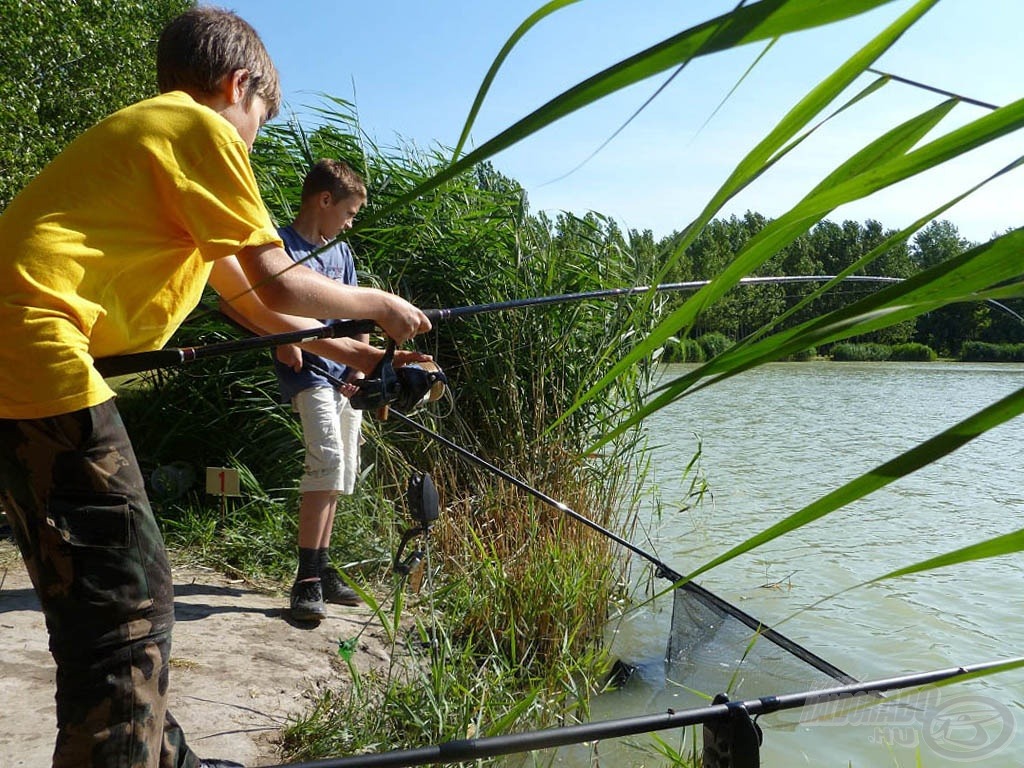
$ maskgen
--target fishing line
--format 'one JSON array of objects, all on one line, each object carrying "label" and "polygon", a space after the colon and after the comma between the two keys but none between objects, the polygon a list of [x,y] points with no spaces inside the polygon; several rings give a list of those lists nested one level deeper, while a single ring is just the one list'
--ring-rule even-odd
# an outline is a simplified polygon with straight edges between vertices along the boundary
[{"label": "fishing line", "polygon": [[999,110],[999,106],[982,101],[917,81],[873,68],[869,67],[865,71],[917,88],[945,96],[950,97],[962,102],[991,110]]},{"label": "fishing line", "polygon": [[676,595],[673,607],[673,634],[678,626],[676,614],[684,611],[680,596],[685,594],[701,605],[705,613],[711,612],[721,621],[724,615],[738,621],[754,632],[756,637],[763,637],[833,679],[846,683],[854,683],[856,679],[826,660],[696,583],[690,581],[653,555],[560,502],[483,459],[397,410],[392,410],[389,415],[449,448],[468,461],[484,468],[518,488],[622,546],[655,566],[656,576],[672,581]]}]

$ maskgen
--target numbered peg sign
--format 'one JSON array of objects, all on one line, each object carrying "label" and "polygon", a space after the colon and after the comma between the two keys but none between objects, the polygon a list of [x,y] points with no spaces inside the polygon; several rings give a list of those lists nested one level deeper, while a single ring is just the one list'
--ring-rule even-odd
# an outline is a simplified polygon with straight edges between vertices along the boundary
[{"label": "numbered peg sign", "polygon": [[236,469],[220,467],[206,467],[206,490],[208,494],[220,496],[241,496],[239,474]]}]

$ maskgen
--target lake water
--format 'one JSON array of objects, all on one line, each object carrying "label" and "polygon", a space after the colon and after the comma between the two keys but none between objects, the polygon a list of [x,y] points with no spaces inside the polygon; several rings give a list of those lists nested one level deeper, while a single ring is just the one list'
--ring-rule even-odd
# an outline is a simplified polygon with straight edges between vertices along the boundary
[{"label": "lake water", "polygon": [[[1024,416],[991,431],[938,462],[808,526],[702,575],[698,582],[862,681],[1024,656],[1024,555],[1003,556],[856,588],[815,605],[818,601],[894,570],[979,541],[1024,528]],[[687,397],[647,420],[654,453],[646,497],[655,501],[644,512],[648,538],[634,542],[680,573],[687,573],[823,495],[1024,385],[1024,366],[946,363],[915,364],[817,362],[769,365]],[[917,766],[918,755],[924,768],[968,765],[1015,766],[1024,763],[1024,669],[940,688],[894,715],[852,716],[835,726],[810,725],[797,713],[763,717],[762,766]],[[671,615],[671,598],[663,598],[631,614],[614,632],[613,654],[641,665],[625,689],[598,699],[592,719],[598,720],[700,706],[703,702],[683,687],[692,681],[666,679],[663,660]],[[679,511],[690,481],[682,475],[698,446],[709,493],[697,508]],[[608,744],[601,765],[660,765],[657,759]],[[744,698],[791,691],[758,691],[755,679]],[[670,742],[679,742],[679,731],[660,734]],[[579,751],[566,762],[583,765]]]}]

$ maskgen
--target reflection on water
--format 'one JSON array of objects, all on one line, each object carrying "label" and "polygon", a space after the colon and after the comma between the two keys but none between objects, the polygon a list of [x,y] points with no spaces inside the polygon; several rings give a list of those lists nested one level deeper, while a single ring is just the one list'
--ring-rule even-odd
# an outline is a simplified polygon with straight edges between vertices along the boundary
[{"label": "reflection on water", "polygon": [[[1005,556],[866,586],[857,586],[896,569],[975,542],[1024,528],[1024,419],[1016,419],[985,434],[945,458],[841,510],[701,576],[700,583],[859,679],[867,680],[1024,655],[1021,555]],[[640,543],[676,571],[688,572],[848,481],[894,457],[1024,385],[1024,365],[819,363],[770,365],[706,389],[649,418],[647,425],[655,452],[648,496],[661,498],[660,511],[648,510],[652,541]],[[942,689],[938,697],[909,717],[884,715],[825,727],[807,724],[800,714],[760,720],[766,730],[763,765],[915,765],[917,750],[925,768],[974,762],[988,766],[1017,765],[1024,750],[1024,671],[1015,671]],[[704,704],[689,680],[666,678],[663,661],[671,616],[670,597],[639,610],[613,629],[614,654],[641,663],[639,673],[625,689],[598,701],[594,720]],[[676,513],[690,483],[681,476],[699,443],[703,446],[701,466],[713,494],[700,509]],[[980,712],[991,714],[986,729],[962,730]],[[948,712],[957,698],[967,698],[970,714]],[[620,756],[617,766],[644,763]]]}]

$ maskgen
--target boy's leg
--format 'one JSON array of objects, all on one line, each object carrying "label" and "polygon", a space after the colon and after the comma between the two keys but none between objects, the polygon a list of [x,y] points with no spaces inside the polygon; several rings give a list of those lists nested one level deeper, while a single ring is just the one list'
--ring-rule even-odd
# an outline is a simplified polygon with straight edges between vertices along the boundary
[{"label": "boy's leg", "polygon": [[350,495],[354,492],[355,483],[359,473],[360,460],[361,427],[363,416],[363,411],[353,408],[349,399],[342,397],[339,406],[339,419],[340,441],[342,460],[342,482],[339,490],[341,494]]},{"label": "boy's leg", "polygon": [[96,407],[54,417],[30,420],[0,420],[0,482],[10,521],[43,609],[50,638],[50,648],[57,665],[57,742],[53,762],[54,768],[120,766],[154,768],[196,768],[200,762],[187,746],[180,728],[166,709],[171,632],[174,618],[172,581],[163,541],[145,495],[142,477],[116,407],[109,401]]},{"label": "boy's leg", "polygon": [[327,387],[314,387],[302,391],[294,398],[293,404],[300,417],[305,451],[304,473],[300,483],[301,499],[300,503],[298,541],[299,566],[290,596],[290,611],[293,619],[303,621],[319,621],[327,616],[319,574],[319,548],[326,529],[329,536],[340,469],[340,455],[338,451],[339,427],[334,389]]},{"label": "boy's leg", "polygon": [[318,549],[329,544],[330,535],[336,506],[337,493],[333,491],[305,491],[300,496],[298,546],[302,548]]},{"label": "boy's leg", "polygon": [[[342,468],[339,494],[352,495],[359,472],[362,411],[353,408],[347,398],[340,396],[338,404],[339,422],[339,440]],[[330,565],[329,550],[338,497],[335,497],[329,519],[326,523],[321,541],[319,569],[324,599],[328,602],[350,606],[359,605],[362,601],[356,592],[344,582],[337,570]]]},{"label": "boy's leg", "polygon": [[[293,593],[293,604],[297,594],[319,592],[320,605],[314,605],[308,600],[300,600],[299,612],[312,617],[313,613],[326,614],[326,609],[321,607],[323,599],[346,604],[358,604],[358,598],[352,590],[345,586],[333,569],[324,569],[323,565],[330,542],[336,508],[337,494],[345,489],[346,474],[351,473],[353,483],[356,470],[348,467],[349,457],[345,452],[352,439],[351,413],[362,414],[350,407],[348,400],[335,389],[327,387],[315,387],[300,392],[293,401],[302,423],[305,450],[305,471],[300,483],[302,495],[299,517],[299,547],[300,567]],[[325,576],[330,580],[315,587],[301,585],[305,582],[323,580]]]}]

